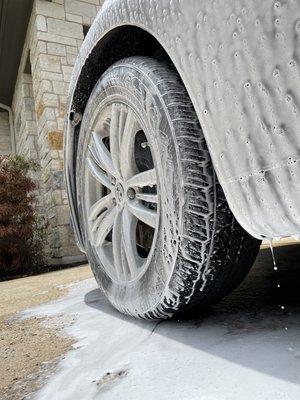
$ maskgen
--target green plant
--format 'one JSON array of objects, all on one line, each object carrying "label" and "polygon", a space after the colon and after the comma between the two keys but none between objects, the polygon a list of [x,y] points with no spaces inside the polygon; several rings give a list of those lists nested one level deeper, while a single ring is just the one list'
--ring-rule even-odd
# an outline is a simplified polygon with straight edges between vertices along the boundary
[{"label": "green plant", "polygon": [[42,267],[45,263],[45,256],[44,252],[47,226],[45,219],[36,212],[37,197],[35,193],[36,185],[31,176],[32,173],[37,171],[38,165],[33,161],[19,155],[12,156],[0,156],[0,278],[16,274],[33,272]]}]

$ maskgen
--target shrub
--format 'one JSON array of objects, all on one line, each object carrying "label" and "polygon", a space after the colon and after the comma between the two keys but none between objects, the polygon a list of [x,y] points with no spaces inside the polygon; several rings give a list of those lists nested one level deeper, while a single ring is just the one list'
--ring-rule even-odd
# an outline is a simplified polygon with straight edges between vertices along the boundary
[{"label": "shrub", "polygon": [[45,265],[45,256],[44,252],[47,226],[45,219],[36,212],[37,199],[35,194],[36,184],[30,175],[38,169],[37,165],[33,160],[28,160],[22,156],[19,155],[15,156],[0,156],[0,278],[6,277],[15,274],[28,274],[36,271]]}]

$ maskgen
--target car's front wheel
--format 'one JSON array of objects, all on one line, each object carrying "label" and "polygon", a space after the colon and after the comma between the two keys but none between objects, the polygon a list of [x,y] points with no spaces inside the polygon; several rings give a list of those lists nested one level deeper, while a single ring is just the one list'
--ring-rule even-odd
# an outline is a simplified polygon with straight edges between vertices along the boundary
[{"label": "car's front wheel", "polygon": [[83,117],[79,138],[77,164],[77,194],[81,228],[84,233],[87,256],[97,280],[109,300],[116,308],[125,313],[146,318],[164,318],[189,309],[216,301],[235,287],[247,273],[258,252],[259,242],[246,233],[239,225],[231,213],[214,171],[199,122],[187,93],[177,74],[165,64],[149,58],[135,57],[120,61],[108,69],[97,83],[90,97]]}]

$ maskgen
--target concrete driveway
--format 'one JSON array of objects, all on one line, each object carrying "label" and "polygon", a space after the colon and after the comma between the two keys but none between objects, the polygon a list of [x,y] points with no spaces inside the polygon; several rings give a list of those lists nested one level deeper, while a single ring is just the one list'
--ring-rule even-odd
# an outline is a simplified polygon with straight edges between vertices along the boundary
[{"label": "concrete driveway", "polygon": [[44,378],[40,389],[34,397],[40,400],[75,400],[79,399],[130,400],[275,400],[298,400],[300,396],[300,245],[278,247],[274,249],[279,271],[274,271],[269,249],[262,249],[254,267],[244,283],[233,293],[211,310],[191,321],[165,321],[158,323],[136,320],[121,315],[110,306],[97,288],[94,279],[85,279],[71,286],[68,294],[59,299],[25,312],[26,318],[46,318],[50,327],[58,316],[62,322],[72,320],[64,325],[63,334],[65,338],[73,337],[73,345],[55,367],[48,379]]}]

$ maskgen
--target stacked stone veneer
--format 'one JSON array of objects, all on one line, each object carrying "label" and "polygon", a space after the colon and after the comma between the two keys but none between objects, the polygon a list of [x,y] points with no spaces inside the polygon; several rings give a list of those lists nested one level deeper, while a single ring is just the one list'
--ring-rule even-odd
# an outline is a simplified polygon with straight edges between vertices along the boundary
[{"label": "stacked stone veneer", "polygon": [[17,152],[36,159],[41,164],[41,172],[38,178],[40,199],[40,209],[44,211],[50,223],[48,245],[49,263],[68,263],[81,260],[83,256],[78,251],[70,224],[70,220],[68,204],[64,181],[63,166],[63,132],[66,113],[66,103],[70,76],[80,47],[83,41],[85,27],[91,25],[103,1],[99,0],[55,0],[51,1],[43,0],[35,0],[22,56],[13,102],[13,109],[17,146]]},{"label": "stacked stone veneer", "polygon": [[9,115],[7,111],[3,110],[0,107],[0,155],[6,155],[10,153],[11,153],[12,149],[11,142],[11,138],[9,120]]}]

